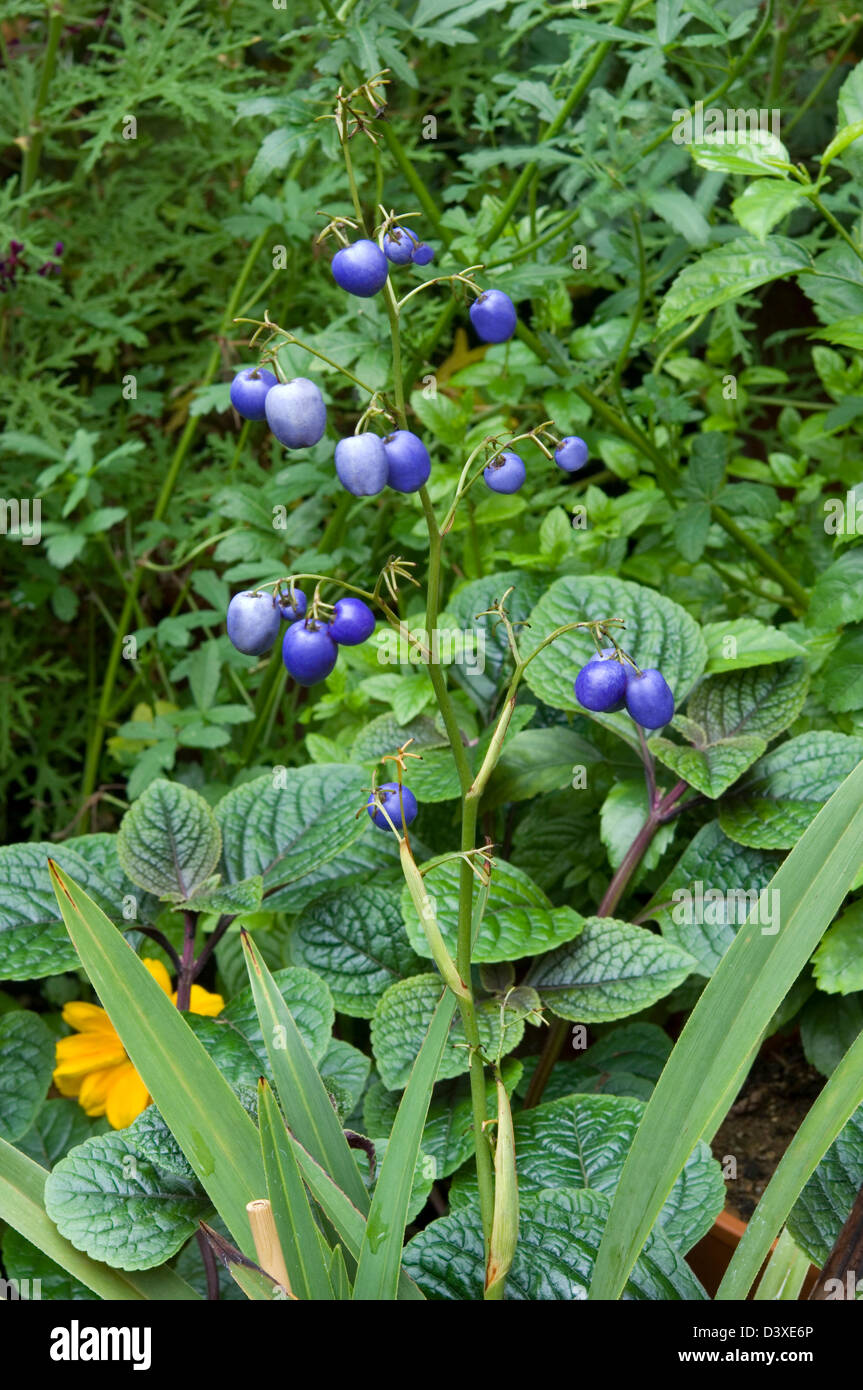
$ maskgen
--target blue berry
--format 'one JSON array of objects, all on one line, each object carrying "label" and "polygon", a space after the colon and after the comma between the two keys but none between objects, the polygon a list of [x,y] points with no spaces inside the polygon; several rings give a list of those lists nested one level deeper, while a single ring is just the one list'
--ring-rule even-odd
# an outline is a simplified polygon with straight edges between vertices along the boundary
[{"label": "blue berry", "polygon": [[387,483],[388,469],[387,458],[381,438],[372,432],[345,437],[336,444],[335,461],[337,474],[344,487],[355,496],[372,496],[381,492]]},{"label": "blue berry", "polygon": [[334,606],[334,615],[329,625],[329,632],[333,640],[342,645],[358,645],[366,641],[374,631],[376,623],[374,613],[364,601],[355,596],[347,595],[338,600]]},{"label": "blue berry", "polygon": [[648,668],[639,673],[630,667],[627,672],[625,702],[627,711],[635,722],[648,729],[663,728],[673,717],[675,706],[673,694],[665,679],[657,668]]},{"label": "blue berry", "polygon": [[328,676],[335,666],[338,654],[338,648],[326,625],[310,620],[300,619],[289,626],[284,635],[282,650],[283,662],[289,673],[299,685],[307,686],[320,682]]},{"label": "blue berry", "polygon": [[387,484],[395,490],[405,493],[417,491],[425,484],[431,472],[431,461],[427,450],[420,438],[408,430],[396,430],[384,438],[383,443],[388,469]]},{"label": "blue berry", "polygon": [[414,251],[412,257],[413,263],[422,266],[426,265],[434,260],[434,249],[426,243],[420,243]]},{"label": "blue berry", "polygon": [[504,451],[493,459],[484,469],[483,477],[488,487],[493,491],[504,494],[511,494],[517,492],[525,482],[526,470],[524,462],[518,455],[510,451]]},{"label": "blue berry", "polygon": [[[409,788],[402,786],[400,790],[397,782],[382,783],[369,798],[367,805],[368,812],[374,824],[384,830],[391,830],[390,820],[398,831],[413,823],[418,813],[418,805],[415,797]],[[385,816],[382,805],[389,817]]]},{"label": "blue berry", "polygon": [[272,646],[280,626],[281,617],[279,609],[272,594],[264,590],[256,592],[246,591],[234,595],[228,606],[226,624],[228,637],[236,650],[249,655],[260,655]]},{"label": "blue berry", "polygon": [[384,251],[387,258],[393,265],[404,265],[411,261],[416,243],[411,233],[403,228],[394,226],[391,232],[384,235]]},{"label": "blue berry", "polygon": [[583,707],[594,712],[611,712],[615,707],[620,708],[626,692],[627,684],[626,672],[622,663],[611,658],[599,655],[587,663],[579,672],[575,682],[575,690],[576,698]]},{"label": "blue berry", "polygon": [[501,343],[511,338],[516,329],[517,319],[515,308],[509,296],[498,290],[489,290],[482,293],[470,307],[469,313],[474,329],[481,340],[488,343]]},{"label": "blue berry", "polygon": [[564,438],[554,452],[555,461],[560,468],[567,472],[574,472],[580,470],[587,462],[589,455],[588,447],[584,440],[576,436],[569,436]]},{"label": "blue berry", "polygon": [[251,421],[260,421],[266,418],[265,401],[269,390],[277,385],[277,378],[273,373],[263,368],[243,368],[235,375],[230,390],[231,403],[240,416]]},{"label": "blue berry", "polygon": [[307,610],[307,597],[303,591],[295,587],[293,591],[293,600],[292,602],[289,586],[285,586],[277,593],[277,600],[282,619],[292,622],[296,621],[304,616]]},{"label": "blue berry", "polygon": [[284,384],[273,386],[266,396],[265,408],[268,425],[277,439],[290,450],[314,446],[322,437],[326,427],[326,409],[320,389],[308,379],[297,377]]},{"label": "blue berry", "polygon": [[368,239],[363,238],[339,250],[335,255],[331,264],[332,273],[338,285],[348,292],[358,297],[368,298],[377,293],[385,284],[388,274],[387,258],[376,243]]}]

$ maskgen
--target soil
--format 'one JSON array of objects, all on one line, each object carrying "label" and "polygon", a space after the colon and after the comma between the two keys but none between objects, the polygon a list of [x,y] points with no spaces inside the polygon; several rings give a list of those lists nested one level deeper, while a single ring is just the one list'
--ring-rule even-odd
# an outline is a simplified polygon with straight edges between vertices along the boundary
[{"label": "soil", "polygon": [[728,1174],[730,1157],[736,1160],[736,1178],[727,1176],[727,1209],[747,1222],[767,1184],[799,1126],[825,1082],[825,1078],[805,1059],[798,1034],[770,1039],[757,1058],[743,1088],[713,1140],[712,1151]]}]

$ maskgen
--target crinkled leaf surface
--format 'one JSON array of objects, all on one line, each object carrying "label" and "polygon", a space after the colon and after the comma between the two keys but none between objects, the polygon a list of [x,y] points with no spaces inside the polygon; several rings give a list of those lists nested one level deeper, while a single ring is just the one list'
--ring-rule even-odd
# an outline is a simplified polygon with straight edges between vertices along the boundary
[{"label": "crinkled leaf surface", "polygon": [[763,849],[791,849],[823,805],[863,758],[863,739],[831,731],[812,731],[794,737],[772,750],[758,762],[732,795],[723,802],[720,811],[720,824],[726,835],[737,843]]},{"label": "crinkled leaf surface", "polygon": [[38,1014],[23,1010],[12,1010],[0,1016],[0,1137],[12,1142],[18,1140],[32,1125],[45,1099],[51,1081],[55,1058],[54,1037]]}]

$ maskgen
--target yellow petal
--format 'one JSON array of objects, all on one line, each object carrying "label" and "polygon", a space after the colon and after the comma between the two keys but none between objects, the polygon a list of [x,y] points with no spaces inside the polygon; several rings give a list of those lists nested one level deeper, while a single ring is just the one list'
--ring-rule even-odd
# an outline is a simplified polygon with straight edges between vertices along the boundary
[{"label": "yellow petal", "polygon": [[80,1001],[71,1001],[64,1005],[62,1012],[63,1020],[71,1027],[80,1032],[108,1032],[116,1034],[106,1011],[99,1006]]},{"label": "yellow petal", "polygon": [[210,992],[196,984],[191,986],[189,1011],[196,1014],[215,1017],[226,1007],[222,995]]},{"label": "yellow petal", "polygon": [[126,1060],[126,1054],[116,1034],[97,1034],[89,1033],[72,1035],[58,1040],[56,1044],[56,1064],[54,1076],[59,1088],[59,1081],[85,1077],[88,1073],[120,1064]]},{"label": "yellow petal", "polygon": [[108,1121],[114,1129],[122,1129],[130,1125],[149,1103],[150,1097],[143,1082],[130,1062],[114,1071],[114,1079],[108,1092],[106,1110]]},{"label": "yellow petal", "polygon": [[79,1103],[89,1116],[100,1116],[105,1114],[108,1094],[116,1078],[119,1067],[110,1067],[100,1071],[91,1072],[82,1082],[78,1097]]},{"label": "yellow petal", "polygon": [[151,958],[144,958],[143,963],[156,981],[165,993],[170,996],[171,994],[171,986],[170,977],[166,968],[162,962]]},{"label": "yellow petal", "polygon": [[79,1093],[85,1077],[65,1077],[60,1075],[55,1071],[53,1078],[54,1085],[62,1096],[71,1097],[77,1097]]}]

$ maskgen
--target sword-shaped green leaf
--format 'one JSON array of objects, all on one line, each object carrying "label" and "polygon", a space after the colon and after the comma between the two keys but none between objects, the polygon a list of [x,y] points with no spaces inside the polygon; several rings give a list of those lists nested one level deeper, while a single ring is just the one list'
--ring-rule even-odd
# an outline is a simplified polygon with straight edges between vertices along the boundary
[{"label": "sword-shaped green leaf", "polygon": [[269,1197],[278,1238],[293,1293],[301,1300],[333,1301],[334,1295],[328,1272],[328,1264],[331,1252],[324,1244],[316,1225],[285,1125],[268,1085],[263,1078],[258,1085],[259,1117],[263,1160]]}]

